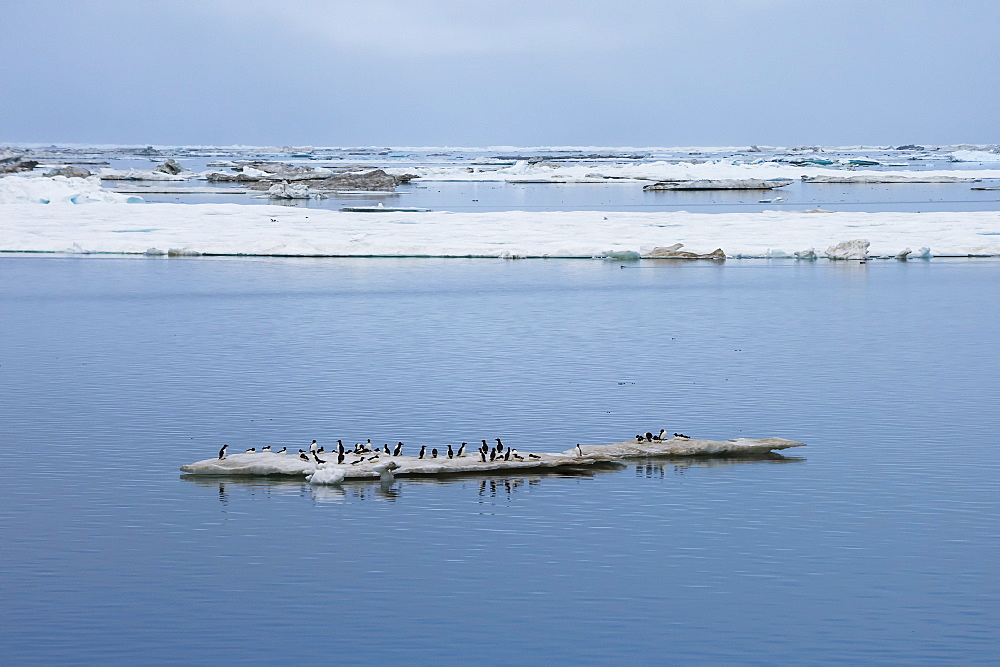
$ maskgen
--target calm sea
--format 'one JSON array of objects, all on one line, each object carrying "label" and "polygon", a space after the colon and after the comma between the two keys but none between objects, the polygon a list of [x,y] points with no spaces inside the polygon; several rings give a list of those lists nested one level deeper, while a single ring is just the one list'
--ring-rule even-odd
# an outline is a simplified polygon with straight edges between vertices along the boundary
[{"label": "calm sea", "polygon": [[[994,261],[635,263],[576,261],[46,257],[0,256],[0,554],[0,658],[4,663],[217,662],[599,663],[604,662],[982,663],[1000,661],[1000,462],[1000,442],[1000,263]],[[608,443],[662,428],[708,438],[783,436],[809,444],[772,460],[647,460],[585,475],[519,474],[312,488],[300,481],[189,479],[177,466],[215,455],[220,445],[302,448],[310,441],[440,444],[498,438],[522,451],[560,451],[575,445]]]}]

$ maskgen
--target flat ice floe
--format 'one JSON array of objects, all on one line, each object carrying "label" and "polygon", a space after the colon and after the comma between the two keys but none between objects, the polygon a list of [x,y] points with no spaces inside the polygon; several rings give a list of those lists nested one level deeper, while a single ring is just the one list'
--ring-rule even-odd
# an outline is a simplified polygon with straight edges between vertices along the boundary
[{"label": "flat ice floe", "polygon": [[722,247],[728,257],[809,257],[812,251],[859,239],[869,241],[872,256],[894,257],[907,248],[929,248],[931,256],[1000,256],[1000,212],[880,212],[766,211],[754,213],[624,212],[580,211],[573,212],[355,213],[265,205],[217,204],[147,204],[126,206],[96,203],[79,206],[44,206],[36,204],[0,205],[0,251],[139,254],[222,255],[366,257],[377,256],[404,257],[639,257],[657,248],[682,243],[685,250],[703,254]]},{"label": "flat ice floe", "polygon": [[[637,458],[664,456],[682,457],[699,456],[758,456],[790,448],[806,446],[800,442],[779,438],[752,439],[742,438],[726,441],[678,438],[668,440],[639,442],[634,440],[604,445],[582,445],[579,452],[576,447],[561,453],[538,453],[532,459],[527,452],[518,452],[525,460],[506,460],[482,461],[477,450],[451,460],[445,456],[428,457],[381,455],[373,460],[348,452],[344,465],[328,461],[320,464],[300,459],[296,454],[256,453],[231,454],[224,459],[212,458],[181,466],[180,471],[188,474],[208,476],[266,476],[277,475],[310,477],[315,483],[337,483],[345,479],[386,478],[388,463],[396,464],[389,473],[398,476],[438,475],[515,470],[578,467]],[[329,459],[336,459],[336,452],[320,455]],[[357,464],[350,463],[361,458],[367,459]]]}]

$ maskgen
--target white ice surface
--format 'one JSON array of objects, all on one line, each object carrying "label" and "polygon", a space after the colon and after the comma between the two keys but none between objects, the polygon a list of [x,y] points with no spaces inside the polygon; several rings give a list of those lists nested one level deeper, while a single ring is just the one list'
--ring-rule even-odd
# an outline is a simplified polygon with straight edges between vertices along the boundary
[{"label": "white ice surface", "polygon": [[512,166],[500,168],[487,166],[476,166],[472,172],[465,166],[414,166],[385,168],[386,172],[392,174],[414,174],[424,181],[460,181],[605,182],[609,179],[627,179],[659,181],[677,180],[765,179],[788,178],[797,180],[804,176],[838,176],[849,175],[879,177],[955,177],[965,179],[1000,179],[1000,169],[962,170],[930,170],[917,172],[912,170],[849,170],[807,165],[795,165],[773,162],[743,162],[736,160],[711,160],[700,163],[657,161],[645,163],[635,162],[593,165],[571,165],[556,163],[518,161]]},{"label": "white ice surface", "polygon": [[989,151],[967,150],[958,150],[951,154],[952,161],[971,162],[1000,162],[1000,153]]},{"label": "white ice surface", "polygon": [[[800,442],[779,438],[754,439],[742,438],[726,441],[675,438],[670,440],[639,443],[633,440],[605,445],[582,445],[582,457],[575,447],[560,453],[539,453],[534,460],[525,451],[519,452],[524,461],[499,459],[483,462],[477,451],[452,459],[443,456],[420,459],[414,456],[391,457],[384,455],[375,460],[354,464],[347,462],[362,458],[349,453],[343,465],[329,462],[320,464],[300,459],[297,455],[268,453],[232,454],[223,459],[212,458],[181,466],[179,471],[191,474],[215,476],[255,476],[278,475],[305,476],[313,485],[336,484],[346,479],[379,478],[388,481],[393,473],[397,476],[488,472],[492,471],[582,466],[648,456],[723,456],[756,455],[805,445]],[[387,476],[387,468],[393,468]]]},{"label": "white ice surface", "polygon": [[0,207],[0,251],[143,253],[152,247],[202,254],[324,256],[588,257],[625,253],[646,254],[655,248],[683,242],[685,250],[703,253],[720,247],[731,257],[775,257],[865,238],[870,244],[869,255],[894,257],[905,248],[929,247],[933,256],[1000,255],[1000,212],[842,212],[766,211],[757,213],[621,212],[533,212],[517,211],[470,213],[355,213],[266,205],[214,204],[151,204],[124,206],[97,203],[86,206],[59,207],[17,203]]},{"label": "white ice surface", "polygon": [[[110,204],[123,203],[140,203],[144,200],[140,197],[123,195],[103,188],[99,179],[95,177],[85,178],[68,178],[64,176],[47,177],[33,174],[12,174],[0,177],[0,205],[17,204],[69,204],[102,203]],[[0,224],[6,219],[0,210]]]}]

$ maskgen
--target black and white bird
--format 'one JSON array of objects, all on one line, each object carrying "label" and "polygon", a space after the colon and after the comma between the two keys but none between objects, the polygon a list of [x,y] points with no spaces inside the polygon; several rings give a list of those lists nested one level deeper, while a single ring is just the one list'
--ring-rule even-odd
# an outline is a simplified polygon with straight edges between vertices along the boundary
[{"label": "black and white bird", "polygon": [[346,451],[341,440],[338,440],[338,453],[342,454]]},{"label": "black and white bird", "polygon": [[361,463],[365,460],[363,457],[361,458],[351,462],[352,465],[356,465]]},{"label": "black and white bird", "polygon": [[496,457],[496,450],[492,447],[489,451],[489,455],[490,461],[494,461]]},{"label": "black and white bird", "polygon": [[509,461],[511,456],[512,450],[508,447],[505,452],[503,457],[505,461]]},{"label": "black and white bird", "polygon": [[480,442],[482,442],[481,451],[485,453],[489,450],[489,446],[487,444],[485,439],[484,439]]},{"label": "black and white bird", "polygon": [[245,449],[245,453],[256,453],[256,451],[255,447],[252,447],[246,450]]},{"label": "black and white bird", "polygon": [[302,450],[300,450],[299,455],[300,460],[309,461],[309,458],[307,454]]},{"label": "black and white bird", "polygon": [[580,444],[578,443],[576,446],[578,453],[578,454],[581,458],[583,455],[582,449]]},{"label": "black and white bird", "polygon": [[447,455],[449,459],[453,459],[454,457],[454,453],[451,445],[449,444],[448,443],[447,450]]},{"label": "black and white bird", "polygon": [[279,454],[283,454],[287,451],[287,447],[283,447],[282,449],[273,453]]},{"label": "black and white bird", "polygon": [[653,434],[650,432],[645,432],[645,437],[647,441],[652,442],[653,440]]},{"label": "black and white bird", "polygon": [[665,429],[661,429],[658,436],[656,436],[656,439],[659,440],[663,440],[664,435],[665,433]]},{"label": "black and white bird", "polygon": [[542,458],[538,455],[531,453],[528,454],[529,458],[534,459],[539,459]]},{"label": "black and white bird", "polygon": [[689,436],[679,433],[675,433],[673,434],[675,438],[684,439],[690,439]]},{"label": "black and white bird", "polygon": [[393,451],[393,456],[399,456],[401,455],[404,444],[402,442],[398,442],[396,446]]},{"label": "black and white bird", "polygon": [[418,459],[423,459],[425,455],[426,447],[427,446],[423,445],[420,450]]},{"label": "black and white bird", "polygon": [[228,447],[228,444],[226,444],[220,449],[218,458],[221,460],[225,459],[226,455],[226,451]]},{"label": "black and white bird", "polygon": [[496,437],[497,447],[497,452],[500,453],[504,451],[504,446],[500,439]]},{"label": "black and white bird", "polygon": [[314,438],[311,443],[309,448],[309,452],[311,453],[315,453],[317,449],[317,442]]},{"label": "black and white bird", "polygon": [[338,455],[338,461],[337,459],[338,464],[342,464],[344,463],[345,455],[343,452],[339,452]]},{"label": "black and white bird", "polygon": [[509,450],[512,452],[512,457],[517,460],[519,461],[523,461],[524,457],[518,454],[516,449]]},{"label": "black and white bird", "polygon": [[261,451],[270,453],[271,451],[271,447],[269,444],[268,446],[264,446]]},{"label": "black and white bird", "polygon": [[326,463],[326,461],[319,458],[316,452],[313,452],[313,457],[316,463],[319,464]]},{"label": "black and white bird", "polygon": [[486,462],[486,457],[485,453],[481,448],[479,451],[481,457],[481,461],[484,462]]},{"label": "black and white bird", "polygon": [[433,458],[437,458],[438,456],[438,450],[435,448],[432,449],[431,457]]},{"label": "black and white bird", "polygon": [[462,442],[460,447],[457,453],[457,457],[462,457],[464,454],[464,452],[466,444],[465,442]]},{"label": "black and white bird", "polygon": [[384,445],[384,453],[388,455],[392,454],[391,453],[390,449],[387,443],[385,444]]}]

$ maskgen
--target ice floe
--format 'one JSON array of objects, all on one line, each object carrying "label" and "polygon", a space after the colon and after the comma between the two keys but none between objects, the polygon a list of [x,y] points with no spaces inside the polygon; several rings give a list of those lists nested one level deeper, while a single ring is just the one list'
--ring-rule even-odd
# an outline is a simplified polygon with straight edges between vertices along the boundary
[{"label": "ice floe", "polygon": [[[721,246],[729,257],[778,257],[777,250],[789,256],[808,248],[826,248],[861,237],[870,242],[869,256],[893,258],[905,248],[930,247],[934,256],[1000,256],[1000,212],[839,212],[782,210],[745,213],[550,211],[356,213],[265,205],[217,204],[152,204],[125,206],[97,203],[76,207],[56,207],[25,203],[40,199],[27,176],[0,177],[0,216],[0,251],[62,252],[75,244],[90,252],[140,254],[153,247],[213,255],[327,256],[548,257],[636,257],[680,243],[685,251],[706,254]],[[52,202],[89,201],[90,195],[104,197],[101,201],[128,201],[124,196],[102,189],[90,179],[45,179],[66,190]],[[54,197],[48,187],[44,198]]]},{"label": "ice floe", "polygon": [[1000,162],[1000,152],[994,151],[968,150],[958,150],[951,153],[951,160],[957,162]]},{"label": "ice floe", "polygon": [[[179,471],[194,475],[221,476],[263,476],[280,475],[304,477],[313,484],[336,484],[347,479],[379,478],[388,482],[395,476],[441,475],[465,473],[478,473],[509,470],[575,467],[614,462],[634,458],[665,456],[683,457],[696,456],[759,456],[790,448],[806,446],[801,442],[780,438],[751,439],[745,438],[723,441],[676,437],[668,440],[638,442],[634,440],[604,445],[582,445],[579,449],[575,447],[560,453],[518,453],[522,460],[500,458],[483,461],[476,450],[454,458],[379,455],[369,458],[348,453],[344,464],[304,460],[295,455],[260,452],[228,455],[224,459],[212,458],[181,466]],[[366,460],[355,463],[360,457]]]},{"label": "ice floe", "polygon": [[[101,203],[105,204],[138,203],[144,202],[141,197],[119,194],[102,187],[100,181],[94,177],[84,178],[61,176],[46,177],[39,175],[24,174],[0,176],[0,205],[23,204],[78,204]],[[0,220],[7,224],[9,220],[0,209]]]}]

